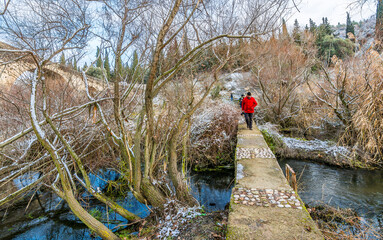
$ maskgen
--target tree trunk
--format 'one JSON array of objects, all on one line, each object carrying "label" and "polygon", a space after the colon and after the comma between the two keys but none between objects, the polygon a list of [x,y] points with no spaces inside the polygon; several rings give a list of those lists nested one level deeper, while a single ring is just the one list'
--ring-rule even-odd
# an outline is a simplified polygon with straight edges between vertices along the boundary
[{"label": "tree trunk", "polygon": [[118,240],[121,239],[117,236],[109,229],[106,226],[96,219],[85,210],[79,203],[75,198],[71,191],[64,191],[65,196],[64,197],[70,208],[73,213],[90,229],[99,235],[102,239],[109,240]]},{"label": "tree trunk", "polygon": [[190,206],[194,206],[198,204],[196,200],[191,194],[188,187],[187,183],[178,170],[177,163],[177,157],[176,146],[177,148],[176,137],[177,134],[170,139],[169,144],[169,172],[170,178],[176,190],[177,199],[185,203]]}]

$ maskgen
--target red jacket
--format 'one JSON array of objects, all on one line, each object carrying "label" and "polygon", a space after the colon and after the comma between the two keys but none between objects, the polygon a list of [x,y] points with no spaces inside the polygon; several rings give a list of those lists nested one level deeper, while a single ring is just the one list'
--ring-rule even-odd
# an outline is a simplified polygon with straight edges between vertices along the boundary
[{"label": "red jacket", "polygon": [[254,109],[257,105],[257,104],[256,100],[252,97],[249,99],[246,95],[242,101],[242,111],[244,111],[246,113],[254,113]]}]

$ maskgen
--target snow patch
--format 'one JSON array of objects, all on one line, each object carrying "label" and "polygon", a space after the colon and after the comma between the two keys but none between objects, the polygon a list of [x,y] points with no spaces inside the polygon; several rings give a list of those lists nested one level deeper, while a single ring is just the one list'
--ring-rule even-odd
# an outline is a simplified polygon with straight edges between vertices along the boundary
[{"label": "snow patch", "polygon": [[240,180],[240,179],[244,178],[244,171],[243,173],[244,168],[242,164],[238,163],[237,166],[237,173],[236,180]]},{"label": "snow patch", "polygon": [[185,207],[181,206],[174,200],[170,200],[165,206],[165,215],[164,219],[160,220],[159,223],[160,225],[157,238],[162,239],[166,239],[178,237],[180,234],[180,227],[189,220],[201,215],[201,207]]},{"label": "snow patch", "polygon": [[311,140],[305,140],[294,138],[284,136],[278,133],[276,126],[269,123],[267,123],[259,127],[260,130],[266,130],[270,134],[282,140],[287,147],[291,149],[296,149],[306,151],[321,151],[327,154],[331,155],[335,157],[340,156],[346,157],[351,155],[350,151],[347,147],[341,146],[337,146],[335,142],[318,140],[319,139]]}]

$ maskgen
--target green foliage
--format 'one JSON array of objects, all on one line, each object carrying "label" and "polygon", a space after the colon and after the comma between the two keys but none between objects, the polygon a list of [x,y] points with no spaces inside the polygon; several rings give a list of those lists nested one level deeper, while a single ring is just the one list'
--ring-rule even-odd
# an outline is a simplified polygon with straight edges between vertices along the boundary
[{"label": "green foliage", "polygon": [[85,71],[88,67],[87,63],[85,62],[83,67],[82,70]]},{"label": "green foliage", "polygon": [[377,24],[380,23],[381,25],[383,18],[383,0],[378,0],[377,7],[376,18]]},{"label": "green foliage", "polygon": [[376,18],[376,22],[375,33],[376,39],[380,40],[381,42],[383,39],[383,0],[378,0],[377,7]]},{"label": "green foliage", "polygon": [[313,33],[315,33],[316,32],[317,26],[315,22],[310,18],[309,21],[309,31]]},{"label": "green foliage", "polygon": [[[334,31],[331,26],[327,18],[322,18],[322,22],[318,27],[312,19],[310,19],[310,25],[309,30],[314,34],[316,38],[315,43],[317,47],[318,51],[317,53],[319,58],[324,61],[330,63],[331,58],[334,54],[339,58],[343,59],[345,57],[353,55],[354,51],[354,44],[348,39],[343,39],[334,37]],[[316,71],[316,66],[311,70]],[[349,18],[349,24],[353,27]]]},{"label": "green foliage", "polygon": [[106,74],[106,75],[109,80],[111,76],[111,72],[108,53],[106,50],[105,54],[104,67]]},{"label": "green foliage", "polygon": [[134,51],[133,54],[131,66],[127,65],[126,69],[127,75],[127,81],[129,82],[134,81],[137,77],[141,76],[144,70],[142,68],[139,64],[139,59],[137,51]]},{"label": "green foliage", "polygon": [[78,69],[77,62],[77,60],[74,56],[73,65],[73,69],[76,70]]},{"label": "green foliage", "polygon": [[64,53],[62,53],[62,55],[60,57],[60,64],[65,66],[66,65],[66,61]]},{"label": "green foliage", "polygon": [[216,99],[221,97],[220,93],[222,89],[223,88],[219,85],[216,86],[212,89],[210,93],[212,98],[212,99]]},{"label": "green foliage", "polygon": [[293,35],[292,33],[294,41],[294,42],[300,45],[301,41],[301,36],[300,27],[297,19],[295,19],[294,24]]},{"label": "green foliage", "polygon": [[336,37],[329,35],[327,35],[322,38],[320,42],[317,43],[318,49],[318,54],[321,59],[326,61],[329,63],[331,59],[332,56],[335,55],[339,58],[343,59],[343,58],[348,56],[352,56],[354,52],[354,44],[348,39],[334,38]]},{"label": "green foliage", "polygon": [[96,58],[97,58],[96,67],[102,68],[102,61],[101,56],[100,49],[101,48],[97,47]]},{"label": "green foliage", "polygon": [[96,219],[99,220],[101,220],[102,216],[102,212],[96,208],[94,208],[90,210],[89,213],[91,215]]},{"label": "green foliage", "polygon": [[122,239],[127,239],[125,240],[132,239],[138,239],[135,235],[131,234],[135,231],[132,229],[124,229],[120,231],[116,234]]},{"label": "green foliage", "polygon": [[328,21],[327,16],[326,18],[322,18],[322,23],[318,28],[318,35],[320,36],[333,35],[334,31],[333,31],[329,22]]},{"label": "green foliage", "polygon": [[103,69],[99,67],[94,67],[92,65],[86,73],[87,75],[97,78],[102,79],[104,75],[103,74],[104,69],[103,71]]},{"label": "green foliage", "polygon": [[349,12],[347,12],[346,30],[346,38],[348,38],[347,32],[348,33],[352,33],[353,35],[355,34],[354,27],[354,26],[350,18]]},{"label": "green foliage", "polygon": [[261,132],[266,142],[273,153],[275,153],[276,144],[273,137],[265,130],[261,130]]}]

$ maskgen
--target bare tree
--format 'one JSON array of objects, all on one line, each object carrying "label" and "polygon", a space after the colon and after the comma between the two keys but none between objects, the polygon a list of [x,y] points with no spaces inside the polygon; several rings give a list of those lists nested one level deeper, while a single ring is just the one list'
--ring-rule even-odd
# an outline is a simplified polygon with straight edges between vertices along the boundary
[{"label": "bare tree", "polygon": [[3,7],[0,13],[0,15],[4,15],[5,11],[6,12],[9,5],[11,1],[12,0],[3,0],[3,2],[2,7]]},{"label": "bare tree", "polygon": [[[10,202],[16,196],[37,187],[42,182],[67,201],[72,211],[91,229],[105,239],[118,239],[113,233],[83,209],[76,199],[79,188],[78,183],[96,198],[129,220],[138,220],[137,216],[124,209],[91,185],[88,174],[91,169],[90,155],[100,147],[108,147],[107,153],[112,155],[117,153],[120,157],[116,167],[137,199],[156,207],[163,207],[168,197],[175,197],[189,205],[198,204],[190,193],[185,172],[178,169],[180,147],[183,155],[187,154],[186,144],[190,128],[192,116],[208,96],[210,91],[217,81],[220,71],[230,59],[237,56],[231,51],[238,39],[254,38],[270,32],[279,16],[273,12],[283,13],[287,8],[287,1],[279,1],[256,6],[251,14],[242,8],[236,8],[237,1],[214,1],[204,2],[199,0],[181,1],[140,1],[120,0],[106,1],[64,0],[60,1],[44,0],[32,0],[10,6],[2,18],[1,30],[9,35],[18,49],[0,51],[22,54],[15,59],[27,57],[30,61],[32,73],[26,84],[30,86],[28,110],[31,127],[5,139],[0,145],[4,158],[16,160],[3,166],[8,170],[20,164],[13,156],[8,158],[6,148],[28,136],[34,140],[24,153],[38,142],[40,156],[34,158],[35,170],[44,172],[40,178],[26,187],[5,196],[0,204]],[[81,97],[77,105],[72,102],[66,108],[59,102],[56,108],[52,107],[54,96],[49,92],[55,87],[50,85],[46,74],[61,53],[75,53],[86,47],[90,32],[103,43],[101,51],[108,49],[114,54],[113,76],[104,76],[107,83],[113,83],[113,89],[106,88],[101,91],[93,90],[85,70],[81,75],[85,88],[85,92],[78,91]],[[201,79],[187,89],[186,104],[166,108],[166,92],[170,84],[196,78]],[[194,65],[201,55],[208,50],[212,52],[216,62],[209,72],[198,73]],[[128,79],[123,62],[127,60],[134,50],[139,53],[140,74],[132,74]],[[168,177],[173,182],[174,192],[156,180]],[[225,43],[225,51],[218,53],[217,46]],[[96,13],[88,13],[92,9],[103,9]],[[23,168],[28,169],[30,164],[23,162]],[[24,18],[25,11],[34,13]],[[40,163],[44,163],[45,168],[36,168]],[[217,14],[214,9],[217,5],[221,5]],[[18,154],[18,158],[25,158],[26,154]],[[249,31],[248,25],[256,26]],[[17,174],[22,175],[24,171],[20,170]]]}]

